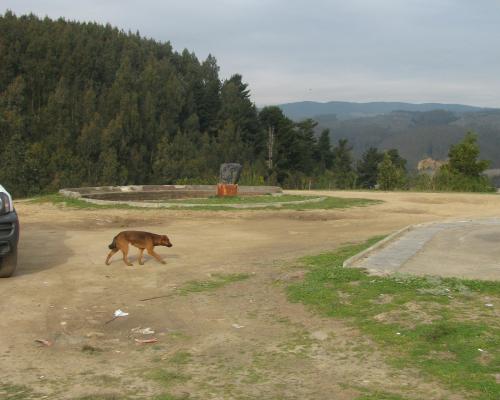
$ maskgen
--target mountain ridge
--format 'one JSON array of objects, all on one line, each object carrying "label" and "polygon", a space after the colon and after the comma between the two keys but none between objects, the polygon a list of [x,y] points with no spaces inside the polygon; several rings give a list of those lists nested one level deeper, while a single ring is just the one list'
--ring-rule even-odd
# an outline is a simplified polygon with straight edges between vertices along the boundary
[{"label": "mountain ridge", "polygon": [[324,102],[308,101],[284,103],[277,105],[284,113],[288,117],[294,120],[313,118],[319,115],[334,115],[339,119],[347,119],[380,115],[396,111],[423,112],[438,110],[450,111],[456,113],[486,111],[491,110],[498,110],[497,108],[466,105],[462,104],[446,103],[431,103],[387,102],[383,101],[377,102],[357,102],[335,101]]}]

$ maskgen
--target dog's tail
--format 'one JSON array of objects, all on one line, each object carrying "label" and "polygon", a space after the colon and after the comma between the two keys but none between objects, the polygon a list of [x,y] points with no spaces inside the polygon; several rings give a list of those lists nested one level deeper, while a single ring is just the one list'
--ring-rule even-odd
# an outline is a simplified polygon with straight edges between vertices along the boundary
[{"label": "dog's tail", "polygon": [[116,235],[113,239],[112,243],[109,246],[108,245],[109,249],[113,250],[117,248],[116,243],[117,236]]}]

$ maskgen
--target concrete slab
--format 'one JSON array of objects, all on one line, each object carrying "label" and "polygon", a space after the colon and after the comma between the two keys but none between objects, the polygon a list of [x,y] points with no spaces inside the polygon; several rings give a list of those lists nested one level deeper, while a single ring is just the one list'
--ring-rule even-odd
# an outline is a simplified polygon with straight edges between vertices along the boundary
[{"label": "concrete slab", "polygon": [[413,227],[379,249],[372,251],[365,256],[353,262],[350,266],[364,268],[373,273],[386,274],[395,272],[422,275],[435,275],[473,279],[500,280],[500,219],[496,218],[487,219],[433,223]]}]

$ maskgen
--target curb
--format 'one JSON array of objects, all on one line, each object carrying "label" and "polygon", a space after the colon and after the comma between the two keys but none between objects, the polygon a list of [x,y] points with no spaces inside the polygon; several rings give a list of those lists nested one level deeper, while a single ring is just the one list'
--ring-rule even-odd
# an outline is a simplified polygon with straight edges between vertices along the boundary
[{"label": "curb", "polygon": [[424,224],[417,224],[415,225],[409,225],[391,234],[382,240],[376,243],[370,247],[344,261],[342,265],[344,268],[351,267],[355,263],[361,259],[366,257],[370,254],[386,246],[406,233],[414,229],[423,225]]}]

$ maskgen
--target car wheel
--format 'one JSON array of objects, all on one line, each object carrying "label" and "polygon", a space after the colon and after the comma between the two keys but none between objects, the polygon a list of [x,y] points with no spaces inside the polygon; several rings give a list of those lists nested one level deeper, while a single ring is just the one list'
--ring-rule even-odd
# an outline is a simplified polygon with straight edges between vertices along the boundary
[{"label": "car wheel", "polygon": [[5,256],[0,259],[0,278],[6,278],[12,276],[17,266],[17,249],[10,254]]}]

